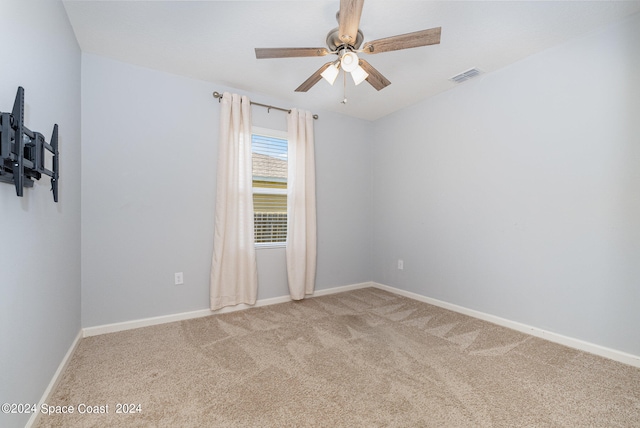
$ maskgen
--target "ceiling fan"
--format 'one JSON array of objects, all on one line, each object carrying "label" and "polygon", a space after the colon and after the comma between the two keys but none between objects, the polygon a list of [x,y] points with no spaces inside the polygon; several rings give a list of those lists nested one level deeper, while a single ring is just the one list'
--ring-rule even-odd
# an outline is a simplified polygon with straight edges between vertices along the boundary
[{"label": "ceiling fan", "polygon": [[337,18],[339,26],[328,33],[326,40],[327,48],[255,48],[256,59],[325,56],[331,54],[337,55],[338,59],[324,64],[294,91],[299,92],[306,92],[323,78],[333,84],[340,70],[350,73],[356,85],[365,80],[373,86],[378,91],[392,83],[365,60],[358,58],[358,53],[374,54],[436,44],[440,44],[441,27],[434,28],[385,38],[363,43],[364,35],[358,28],[362,12],[364,0],[341,0]]}]

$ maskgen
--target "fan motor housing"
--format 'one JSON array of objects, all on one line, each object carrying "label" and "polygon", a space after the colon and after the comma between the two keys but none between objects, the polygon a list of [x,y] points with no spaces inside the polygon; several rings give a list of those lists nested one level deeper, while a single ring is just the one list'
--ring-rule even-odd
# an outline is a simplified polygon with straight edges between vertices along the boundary
[{"label": "fan motor housing", "polygon": [[[346,44],[340,39],[339,34],[339,28],[335,28],[329,32],[326,39],[326,43],[328,47],[332,51]],[[359,49],[364,39],[364,36],[361,30],[358,30],[356,40],[354,44],[348,44],[348,46],[355,50]]]}]

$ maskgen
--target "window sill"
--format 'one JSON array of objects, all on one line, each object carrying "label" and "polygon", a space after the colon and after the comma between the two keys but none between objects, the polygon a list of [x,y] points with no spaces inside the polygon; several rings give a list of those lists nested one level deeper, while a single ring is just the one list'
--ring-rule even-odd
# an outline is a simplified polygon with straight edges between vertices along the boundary
[{"label": "window sill", "polygon": [[256,250],[263,249],[284,248],[286,248],[286,243],[284,242],[280,242],[282,243],[255,243],[255,246]]}]

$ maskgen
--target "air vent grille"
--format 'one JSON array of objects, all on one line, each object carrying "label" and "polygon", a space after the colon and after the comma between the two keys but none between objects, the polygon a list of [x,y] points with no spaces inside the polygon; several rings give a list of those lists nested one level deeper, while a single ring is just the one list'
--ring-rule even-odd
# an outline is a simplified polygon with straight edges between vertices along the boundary
[{"label": "air vent grille", "polygon": [[454,82],[457,83],[461,83],[477,76],[482,73],[480,69],[474,68],[470,68],[472,69],[467,70],[449,78],[449,80]]}]

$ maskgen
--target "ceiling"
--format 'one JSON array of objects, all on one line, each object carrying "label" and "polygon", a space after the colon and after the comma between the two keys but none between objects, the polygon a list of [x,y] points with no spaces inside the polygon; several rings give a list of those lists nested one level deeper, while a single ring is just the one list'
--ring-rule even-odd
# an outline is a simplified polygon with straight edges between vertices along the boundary
[{"label": "ceiling", "polygon": [[449,78],[472,67],[490,73],[531,55],[584,34],[593,32],[640,11],[640,1],[433,1],[369,0],[365,2],[360,25],[366,41],[442,26],[441,44],[365,56],[368,62],[393,83],[379,92],[366,82],[356,87],[350,78],[346,82],[346,104],[341,103],[344,97],[342,75],[332,87],[323,79],[306,93],[295,93],[295,89],[322,65],[335,57],[318,57],[256,60],[254,47],[325,47],[326,34],[337,25],[335,14],[339,8],[339,0],[325,1],[104,1],[76,0],[63,2],[82,51],[150,68],[212,82],[250,92],[254,101],[261,102],[260,96],[275,97],[291,104],[282,107],[299,107],[314,111],[327,110],[368,120],[374,120],[456,86]]}]

